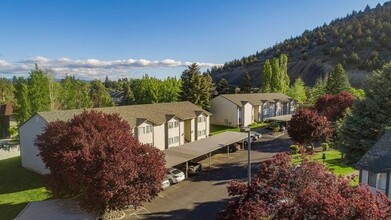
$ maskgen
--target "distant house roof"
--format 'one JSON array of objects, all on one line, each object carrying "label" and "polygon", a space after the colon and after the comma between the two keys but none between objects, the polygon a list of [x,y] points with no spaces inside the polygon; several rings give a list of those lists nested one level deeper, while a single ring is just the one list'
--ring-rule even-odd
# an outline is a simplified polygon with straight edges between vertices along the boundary
[{"label": "distant house roof", "polygon": [[358,169],[371,171],[379,173],[380,172],[390,172],[391,170],[391,131],[387,131],[376,143],[359,161],[355,166]]},{"label": "distant house roof", "polygon": [[12,116],[13,114],[13,104],[9,103],[1,105],[0,106],[0,115],[5,116]]},{"label": "distant house roof", "polygon": [[111,92],[109,93],[112,99],[113,98],[122,98],[124,93],[123,91],[114,91],[116,92]]},{"label": "distant house roof", "polygon": [[245,94],[225,94],[219,95],[239,106],[243,106],[241,101],[247,101],[251,103],[253,105],[260,105],[264,103],[266,101],[273,102],[277,102],[275,101],[279,100],[283,102],[287,102],[292,99],[291,97],[281,93],[249,93]]},{"label": "distant house roof", "polygon": [[[117,113],[118,114],[129,123],[132,128],[138,126],[142,122],[147,121],[151,122],[155,124],[162,124],[166,122],[168,116],[172,117],[176,116],[178,118],[182,120],[192,119],[197,117],[201,112],[207,115],[212,115],[208,112],[190,102],[186,101],[185,102],[163,103],[124,106],[112,107],[99,108],[87,109],[85,110],[93,110],[100,111],[111,114]],[[85,109],[80,109],[76,110],[68,110],[45,112],[38,112],[37,114],[41,116],[43,119],[49,123],[58,120],[66,121],[72,118],[76,115],[82,113]]]}]

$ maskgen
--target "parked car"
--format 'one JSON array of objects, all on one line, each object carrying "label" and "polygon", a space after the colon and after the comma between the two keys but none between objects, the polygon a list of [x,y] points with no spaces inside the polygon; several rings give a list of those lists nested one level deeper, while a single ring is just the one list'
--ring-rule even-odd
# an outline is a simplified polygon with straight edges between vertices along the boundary
[{"label": "parked car", "polygon": [[162,183],[162,187],[163,189],[169,187],[171,185],[170,182],[169,177],[167,176],[163,179]]},{"label": "parked car", "polygon": [[255,137],[256,139],[257,140],[261,138],[263,136],[261,134],[255,131],[251,131],[251,133],[250,131],[251,137]]},{"label": "parked car", "polygon": [[167,172],[170,184],[177,183],[184,180],[185,178],[185,174],[180,170],[176,168],[169,168]]},{"label": "parked car", "polygon": [[[200,163],[195,162],[191,161],[188,161],[188,175],[195,175],[199,173],[203,168],[202,169],[202,164]],[[184,172],[186,171],[186,164],[184,163],[182,164],[177,166],[175,166],[179,169]]]},{"label": "parked car", "polygon": [[240,144],[236,143],[232,144],[231,144],[228,146],[229,150],[230,153],[235,152],[239,149],[240,149]]}]

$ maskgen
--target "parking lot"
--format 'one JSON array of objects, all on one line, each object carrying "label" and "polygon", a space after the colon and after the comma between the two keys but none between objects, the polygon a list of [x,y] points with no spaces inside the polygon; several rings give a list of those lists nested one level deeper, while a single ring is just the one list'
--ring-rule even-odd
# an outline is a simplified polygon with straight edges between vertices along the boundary
[{"label": "parking lot", "polygon": [[[211,159],[211,167],[208,159],[202,160],[204,171],[177,184],[172,185],[159,194],[151,203],[146,203],[143,208],[137,210],[131,209],[125,211],[126,214],[125,219],[214,219],[217,212],[225,207],[230,198],[227,193],[227,185],[231,180],[240,179],[246,180],[247,170],[247,150],[239,150],[231,153],[228,158],[225,151],[213,155]],[[260,139],[252,144],[252,175],[256,174],[258,165],[261,161],[269,159],[277,153],[289,150],[290,141],[288,135],[277,136],[265,135]]]}]

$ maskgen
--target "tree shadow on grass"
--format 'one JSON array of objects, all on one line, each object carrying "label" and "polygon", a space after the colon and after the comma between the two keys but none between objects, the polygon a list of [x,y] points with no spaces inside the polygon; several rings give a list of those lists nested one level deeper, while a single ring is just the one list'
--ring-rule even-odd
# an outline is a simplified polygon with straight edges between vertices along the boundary
[{"label": "tree shadow on grass", "polygon": [[201,203],[196,203],[195,207],[192,209],[181,209],[164,212],[148,213],[143,214],[139,214],[140,217],[147,219],[177,219],[196,220],[203,219],[201,220],[215,219],[216,217],[217,212],[218,212],[225,209],[224,208],[228,205],[228,199],[224,200],[216,201]]},{"label": "tree shadow on grass", "polygon": [[26,203],[12,204],[13,203],[0,204],[0,219],[4,220],[11,219],[15,219],[17,216],[24,208],[28,203],[27,201]]},{"label": "tree shadow on grass", "polygon": [[14,157],[4,160],[0,160],[0,194],[14,193],[32,189],[40,188],[44,186],[43,180],[43,176],[36,173],[32,171],[26,169],[21,166],[21,161],[20,157]]}]

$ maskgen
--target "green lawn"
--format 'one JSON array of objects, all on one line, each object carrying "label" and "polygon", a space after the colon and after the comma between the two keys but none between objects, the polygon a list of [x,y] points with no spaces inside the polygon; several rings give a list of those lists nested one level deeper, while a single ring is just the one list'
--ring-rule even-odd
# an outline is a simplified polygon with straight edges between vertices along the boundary
[{"label": "green lawn", "polygon": [[[240,128],[238,127],[234,128],[232,127],[228,127],[220,125],[215,125],[211,124],[210,127],[210,135],[214,135],[227,131],[234,131],[239,132],[240,130]],[[251,126],[250,125],[251,129],[259,128],[260,127],[264,127],[268,125],[268,123],[262,122],[263,123],[258,123]]]},{"label": "green lawn", "polygon": [[0,219],[14,219],[25,206],[28,202],[33,201],[38,201],[45,200],[49,198],[47,191],[42,182],[42,176],[26,169],[21,167],[21,162],[20,157],[16,157],[4,160],[0,160]]},{"label": "green lawn", "polygon": [[[336,150],[330,150],[325,152],[326,156],[326,158],[324,162],[327,167],[331,170],[337,175],[350,175],[355,171],[357,170],[352,167],[344,163],[343,159],[341,157],[341,152]],[[323,162],[322,157],[323,152],[317,152],[312,156],[312,159],[322,162]],[[294,163],[300,163],[301,159],[301,155],[299,154],[294,154],[296,155],[292,155],[292,156]],[[356,180],[352,182],[352,185],[357,185],[358,183],[358,178],[356,178]]]}]

